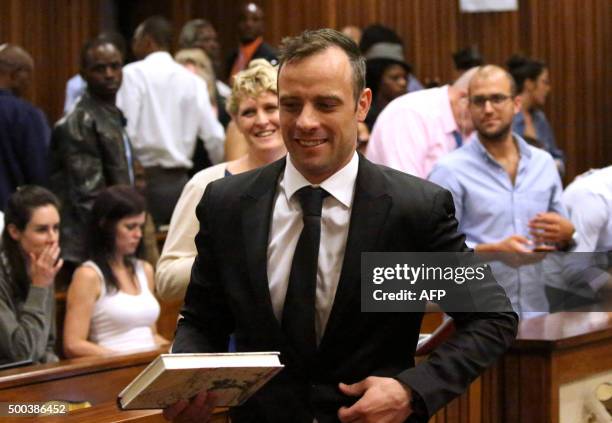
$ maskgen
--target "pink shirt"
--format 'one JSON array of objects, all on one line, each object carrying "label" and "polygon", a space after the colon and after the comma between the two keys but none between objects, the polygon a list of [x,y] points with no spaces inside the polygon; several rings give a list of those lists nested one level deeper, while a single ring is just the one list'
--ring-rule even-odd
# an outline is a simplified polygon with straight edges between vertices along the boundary
[{"label": "pink shirt", "polygon": [[411,93],[401,96],[390,103],[380,114],[374,126],[365,155],[369,160],[426,179],[439,158],[456,148],[456,142],[453,132],[458,130],[451,108],[448,93],[448,86],[444,86]]}]

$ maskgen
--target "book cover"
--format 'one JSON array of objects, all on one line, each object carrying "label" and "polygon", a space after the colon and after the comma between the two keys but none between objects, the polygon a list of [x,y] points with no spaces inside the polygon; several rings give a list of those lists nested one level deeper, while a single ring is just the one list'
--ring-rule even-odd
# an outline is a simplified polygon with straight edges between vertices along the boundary
[{"label": "book cover", "polygon": [[161,354],[130,383],[118,396],[118,404],[121,409],[163,409],[181,399],[188,400],[203,390],[214,391],[218,401],[218,406],[229,407],[240,405],[282,369],[277,352],[253,353],[184,354]]}]

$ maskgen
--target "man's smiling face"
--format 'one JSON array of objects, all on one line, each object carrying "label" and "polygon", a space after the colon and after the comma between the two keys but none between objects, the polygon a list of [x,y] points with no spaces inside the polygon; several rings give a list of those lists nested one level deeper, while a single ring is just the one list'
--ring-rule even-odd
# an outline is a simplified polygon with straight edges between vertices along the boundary
[{"label": "man's smiling face", "polygon": [[338,47],[330,47],[320,52],[305,58],[288,62],[282,66],[279,77],[280,121],[282,134],[292,162],[302,175],[312,183],[320,183],[339,170],[349,162],[356,148],[358,122],[365,120],[371,100],[371,93],[368,88],[362,92],[355,104],[353,73],[347,54]]}]

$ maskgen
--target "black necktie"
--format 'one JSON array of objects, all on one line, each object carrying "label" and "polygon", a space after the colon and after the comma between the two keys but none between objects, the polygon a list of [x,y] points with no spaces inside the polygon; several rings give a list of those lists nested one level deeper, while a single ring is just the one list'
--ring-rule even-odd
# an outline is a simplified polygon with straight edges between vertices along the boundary
[{"label": "black necktie", "polygon": [[282,320],[282,327],[292,343],[305,358],[312,358],[316,352],[315,309],[316,281],[321,228],[320,224],[323,199],[329,194],[321,188],[315,188],[308,186],[296,191],[302,208],[304,225],[295,250],[289,277],[289,282],[284,305]]}]

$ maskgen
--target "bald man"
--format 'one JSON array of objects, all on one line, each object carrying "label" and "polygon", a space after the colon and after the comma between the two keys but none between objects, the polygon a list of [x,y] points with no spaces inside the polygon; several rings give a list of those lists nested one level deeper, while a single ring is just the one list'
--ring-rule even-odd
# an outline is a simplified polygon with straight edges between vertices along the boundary
[{"label": "bald man", "polygon": [[371,161],[426,179],[432,168],[440,158],[463,144],[473,129],[467,106],[467,89],[469,80],[477,68],[473,68],[451,85],[408,93],[393,100],[378,116],[366,149],[366,157]]},{"label": "bald man", "polygon": [[264,13],[260,6],[252,2],[241,3],[238,27],[240,42],[239,48],[231,53],[227,62],[227,70],[228,80],[231,84],[231,78],[238,72],[246,68],[251,60],[259,58],[265,59],[274,65],[278,64],[277,52],[273,47],[263,41],[263,36],[265,24]]},{"label": "bald man", "polygon": [[[441,158],[428,179],[452,191],[460,231],[466,235],[466,243],[478,252],[505,253],[513,257],[517,254],[523,258],[520,265],[544,257],[533,253],[540,250],[565,250],[572,240],[574,228],[561,201],[562,185],[553,158],[545,151],[531,146],[512,130],[513,117],[520,107],[520,102],[513,79],[503,68],[490,65],[479,68],[471,79],[468,92],[469,110],[475,130],[469,144]],[[526,318],[549,311],[541,274],[542,270],[536,263],[518,270],[508,267],[499,268],[496,277],[504,287],[516,311]]]},{"label": "bald man", "polygon": [[20,185],[29,184],[43,185],[47,183],[47,152],[50,134],[50,129],[43,112],[21,98],[25,93],[30,84],[34,66],[34,62],[30,54],[20,47],[12,44],[2,44],[0,48],[0,210],[4,210],[8,198]]}]

